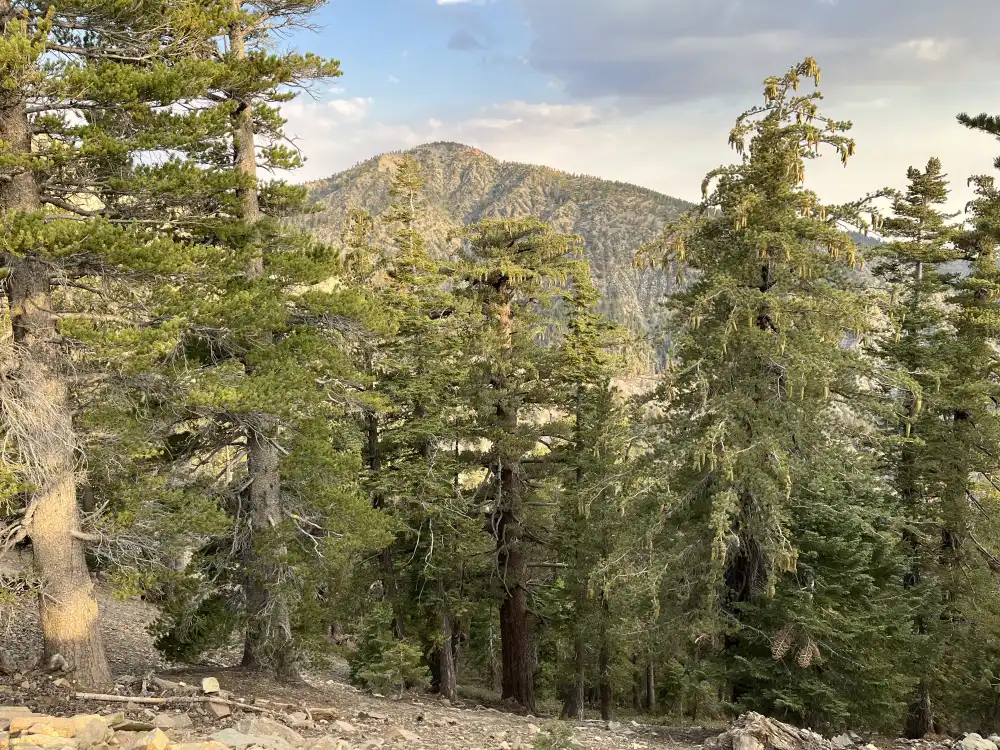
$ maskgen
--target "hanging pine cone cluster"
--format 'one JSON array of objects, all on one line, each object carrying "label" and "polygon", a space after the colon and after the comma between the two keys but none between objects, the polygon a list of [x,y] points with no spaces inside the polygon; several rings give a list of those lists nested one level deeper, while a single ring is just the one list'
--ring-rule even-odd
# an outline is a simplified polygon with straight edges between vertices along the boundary
[{"label": "hanging pine cone cluster", "polygon": [[[771,651],[772,658],[776,661],[783,658],[792,651],[795,640],[795,626],[790,623],[783,626],[775,635],[772,642]],[[819,659],[821,654],[817,644],[810,638],[806,636],[803,643],[799,647],[796,653],[796,665],[801,668],[808,668],[814,661]]]},{"label": "hanging pine cone cluster", "polygon": [[820,658],[820,652],[818,647],[811,639],[807,639],[807,643],[798,652],[796,663],[799,668],[807,668],[812,664],[814,660]]},{"label": "hanging pine cone cluster", "polygon": [[784,626],[775,636],[773,641],[771,650],[772,658],[777,661],[783,658],[790,650],[793,642],[794,632],[794,626],[789,623]]}]

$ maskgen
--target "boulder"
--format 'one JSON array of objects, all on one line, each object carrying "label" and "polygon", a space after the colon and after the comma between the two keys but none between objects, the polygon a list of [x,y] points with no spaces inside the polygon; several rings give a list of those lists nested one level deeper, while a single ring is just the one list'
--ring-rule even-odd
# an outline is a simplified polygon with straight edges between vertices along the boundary
[{"label": "boulder", "polygon": [[81,746],[86,747],[92,747],[106,742],[114,737],[114,733],[102,719],[98,718],[91,718],[78,727],[74,736]]},{"label": "boulder", "polygon": [[275,736],[253,735],[246,734],[235,728],[230,727],[211,734],[210,739],[220,743],[234,750],[244,750],[251,747],[258,747],[270,750],[292,750],[292,746],[282,738]]},{"label": "boulder", "polygon": [[75,739],[52,735],[36,734],[26,734],[15,737],[9,738],[9,745],[10,749],[31,747],[42,748],[45,750],[59,750],[63,749],[72,750],[79,748],[79,744]]},{"label": "boulder", "polygon": [[299,748],[306,745],[306,739],[293,729],[267,717],[255,717],[239,721],[235,726],[238,731],[246,735],[272,737],[280,738],[293,747]]},{"label": "boulder", "polygon": [[846,750],[854,746],[855,742],[849,734],[841,734],[834,737],[830,741],[830,743],[835,750]]},{"label": "boulder", "polygon": [[816,733],[789,725],[763,716],[755,712],[749,712],[740,716],[726,732],[708,740],[704,744],[706,750],[771,750],[833,750],[831,743]]},{"label": "boulder", "polygon": [[311,745],[308,750],[351,750],[350,743],[342,739],[338,739],[328,736],[323,736]]},{"label": "boulder", "polygon": [[218,679],[214,677],[207,677],[202,680],[201,687],[203,693],[208,694],[216,694],[220,692],[221,688]]},{"label": "boulder", "polygon": [[997,750],[997,745],[987,739],[976,733],[968,733],[958,744],[959,750]]}]

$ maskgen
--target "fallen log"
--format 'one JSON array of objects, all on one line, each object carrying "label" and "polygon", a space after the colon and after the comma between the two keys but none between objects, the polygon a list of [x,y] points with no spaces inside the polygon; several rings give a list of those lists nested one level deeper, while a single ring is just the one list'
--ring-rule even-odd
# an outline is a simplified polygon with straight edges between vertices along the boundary
[{"label": "fallen log", "polygon": [[[131,703],[152,705],[214,703],[283,718],[288,717],[285,713],[260,705],[255,705],[211,695],[199,696],[165,696],[159,697],[137,696],[77,692],[72,696],[77,699],[99,702]],[[333,719],[339,718],[340,713],[337,709],[330,707],[300,707],[289,704],[270,703],[276,705],[303,711],[310,717]]]}]

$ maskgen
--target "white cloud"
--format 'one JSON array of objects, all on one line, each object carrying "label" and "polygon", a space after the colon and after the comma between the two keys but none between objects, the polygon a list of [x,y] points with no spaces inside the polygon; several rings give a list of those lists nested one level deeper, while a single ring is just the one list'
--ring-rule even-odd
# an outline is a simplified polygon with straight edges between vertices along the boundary
[{"label": "white cloud", "polygon": [[389,75],[387,81],[392,84],[396,84],[400,83],[400,79],[394,75]]},{"label": "white cloud", "polygon": [[[412,123],[374,122],[369,111],[371,100],[336,100],[355,104],[326,105],[305,100],[284,106],[289,129],[310,161],[292,180],[324,178],[381,153],[441,140],[463,142],[501,159],[526,162],[638,184],[681,198],[697,201],[702,177],[711,169],[737,160],[726,144],[730,125],[740,110],[757,102],[751,91],[741,101],[676,104],[629,115],[595,105],[515,101],[495,104],[466,118],[432,118]],[[989,87],[873,87],[854,90],[825,102],[825,110],[836,117],[854,121],[858,152],[845,169],[833,154],[807,165],[807,183],[826,200],[840,203],[887,185],[903,187],[908,166],[923,166],[931,155],[941,158],[952,179],[951,210],[960,210],[971,194],[965,182],[968,175],[992,171],[991,162],[1000,148],[991,138],[964,129],[955,123],[955,114],[962,109],[975,113],[992,110],[1000,95],[1000,83]],[[368,113],[368,117],[349,119],[340,110]]]},{"label": "white cloud", "polygon": [[887,55],[908,57],[930,62],[937,62],[943,60],[961,48],[961,40],[946,38],[925,37],[907,40],[894,45],[888,49]]},{"label": "white cloud", "polygon": [[356,98],[336,99],[327,102],[326,106],[344,120],[351,121],[357,121],[363,119],[369,112],[373,103],[373,98],[354,97]]}]

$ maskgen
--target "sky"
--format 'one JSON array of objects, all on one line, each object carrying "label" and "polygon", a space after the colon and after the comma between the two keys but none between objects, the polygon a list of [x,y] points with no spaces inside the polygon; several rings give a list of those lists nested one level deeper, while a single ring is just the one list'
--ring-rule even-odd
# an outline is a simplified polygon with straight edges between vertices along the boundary
[{"label": "sky", "polygon": [[330,0],[313,18],[313,29],[298,30],[280,44],[340,60],[344,75],[283,106],[289,131],[308,159],[294,180],[321,179],[381,153],[441,140],[464,142],[496,157],[638,184],[680,198],[697,201],[705,172],[737,159],[727,145],[728,130],[740,112],[762,102],[762,80],[812,55],[822,67],[823,112],[853,122],[858,154],[844,168],[834,154],[809,164],[807,184],[829,202],[847,201],[884,186],[904,187],[906,169],[938,156],[952,180],[951,210],[961,210],[969,196],[967,176],[991,172],[1000,143],[956,124],[957,113],[1000,113],[1000,50],[993,31],[1000,26],[1000,2],[993,0],[684,0]]}]

